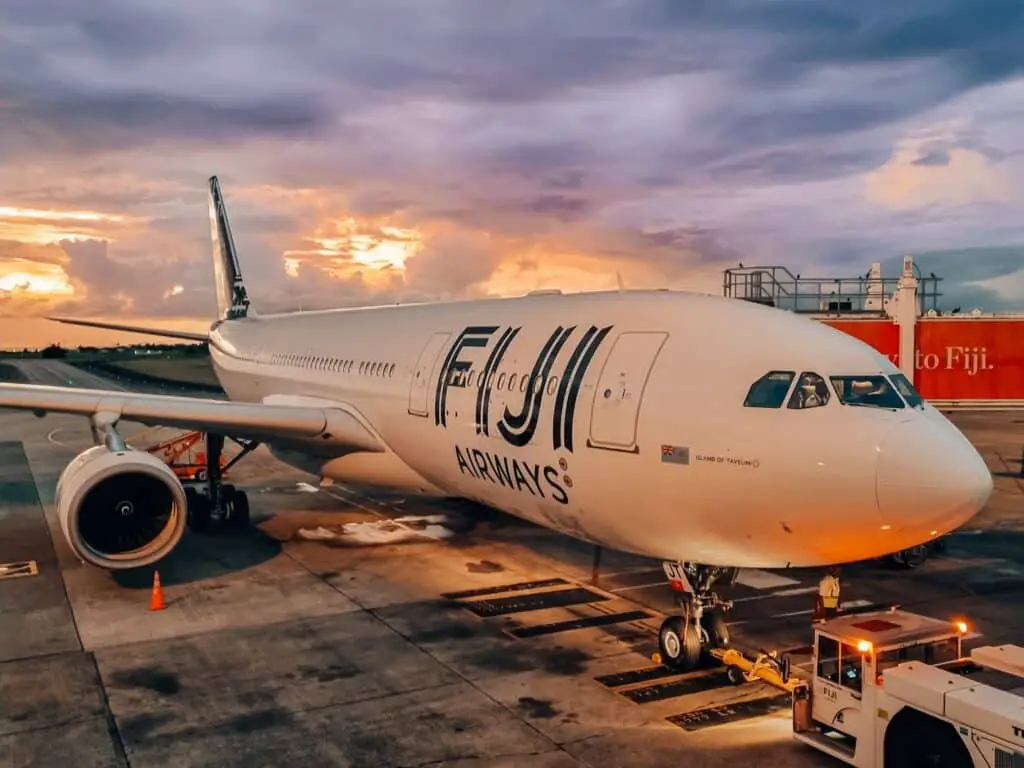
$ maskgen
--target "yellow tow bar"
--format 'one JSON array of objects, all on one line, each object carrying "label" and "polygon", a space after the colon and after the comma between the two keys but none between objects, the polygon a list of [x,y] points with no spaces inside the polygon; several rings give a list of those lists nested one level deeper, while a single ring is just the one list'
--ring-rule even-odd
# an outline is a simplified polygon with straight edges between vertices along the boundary
[{"label": "yellow tow bar", "polygon": [[790,675],[788,657],[780,660],[776,652],[760,653],[753,661],[735,649],[711,649],[710,654],[726,666],[726,673],[732,683],[737,684],[759,680],[782,690],[792,693],[798,683]]},{"label": "yellow tow bar", "polygon": [[[790,676],[788,658],[779,659],[776,652],[762,652],[755,659],[751,660],[735,649],[716,649],[707,651],[710,655],[720,661],[726,668],[727,677],[735,685],[759,680],[787,692],[792,693],[801,683]],[[655,663],[661,663],[661,653],[655,653],[652,658]]]}]

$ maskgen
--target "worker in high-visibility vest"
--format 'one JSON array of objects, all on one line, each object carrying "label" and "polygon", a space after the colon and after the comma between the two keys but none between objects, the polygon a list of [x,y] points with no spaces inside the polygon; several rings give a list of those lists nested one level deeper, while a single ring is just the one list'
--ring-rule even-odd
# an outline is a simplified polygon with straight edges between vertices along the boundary
[{"label": "worker in high-visibility vest", "polygon": [[840,593],[839,571],[837,567],[833,566],[828,569],[826,574],[819,583],[815,620],[822,620],[835,617],[838,612]]}]

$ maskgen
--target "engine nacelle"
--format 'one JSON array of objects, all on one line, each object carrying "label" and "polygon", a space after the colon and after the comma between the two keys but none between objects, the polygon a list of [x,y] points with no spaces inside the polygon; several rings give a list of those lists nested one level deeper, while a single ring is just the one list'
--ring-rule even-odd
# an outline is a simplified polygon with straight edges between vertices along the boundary
[{"label": "engine nacelle", "polygon": [[168,465],[154,455],[134,449],[113,453],[105,446],[95,446],[79,454],[62,472],[56,487],[55,504],[60,524],[70,547],[79,558],[104,569],[117,570],[136,568],[157,562],[173,550],[184,534],[187,522],[187,502],[183,486]]}]

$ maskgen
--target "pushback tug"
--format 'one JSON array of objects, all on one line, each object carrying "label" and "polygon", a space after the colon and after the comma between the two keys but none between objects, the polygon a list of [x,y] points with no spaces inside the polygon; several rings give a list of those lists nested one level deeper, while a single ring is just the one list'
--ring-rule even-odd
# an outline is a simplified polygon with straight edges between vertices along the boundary
[{"label": "pushback tug", "polygon": [[1024,648],[1014,645],[978,647],[964,658],[962,644],[968,626],[963,622],[950,622],[894,609],[838,617],[815,625],[811,677],[800,681],[790,674],[789,658],[763,653],[752,661],[737,651],[716,649],[712,654],[726,666],[728,677],[735,685],[755,678],[792,693],[792,724],[795,738],[856,768],[914,768],[918,766],[1013,768],[1024,766]]}]

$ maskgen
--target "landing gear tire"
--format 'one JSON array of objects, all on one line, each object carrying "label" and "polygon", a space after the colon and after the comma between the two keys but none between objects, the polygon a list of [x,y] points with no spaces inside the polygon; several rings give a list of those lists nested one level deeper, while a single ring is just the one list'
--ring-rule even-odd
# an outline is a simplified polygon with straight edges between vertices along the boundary
[{"label": "landing gear tire", "polygon": [[707,647],[724,649],[728,647],[730,642],[730,635],[725,621],[724,612],[716,608],[705,609],[702,617],[701,624],[707,636]]},{"label": "landing gear tire", "polygon": [[889,556],[889,560],[890,564],[897,568],[909,570],[914,569],[924,564],[928,558],[928,549],[927,545],[923,545],[896,552]]},{"label": "landing gear tire", "polygon": [[249,525],[250,519],[250,509],[247,494],[243,491],[232,487],[227,503],[228,507],[228,516],[226,522],[228,527],[236,530],[245,528]]},{"label": "landing gear tire", "polygon": [[702,653],[701,631],[696,624],[679,616],[670,616],[663,623],[659,632],[659,648],[663,663],[674,670],[687,671],[694,669],[700,661]]},{"label": "landing gear tire", "polygon": [[187,517],[189,529],[195,533],[206,533],[210,528],[212,517],[208,498],[191,488],[186,488],[185,493],[188,505],[188,513]]}]

